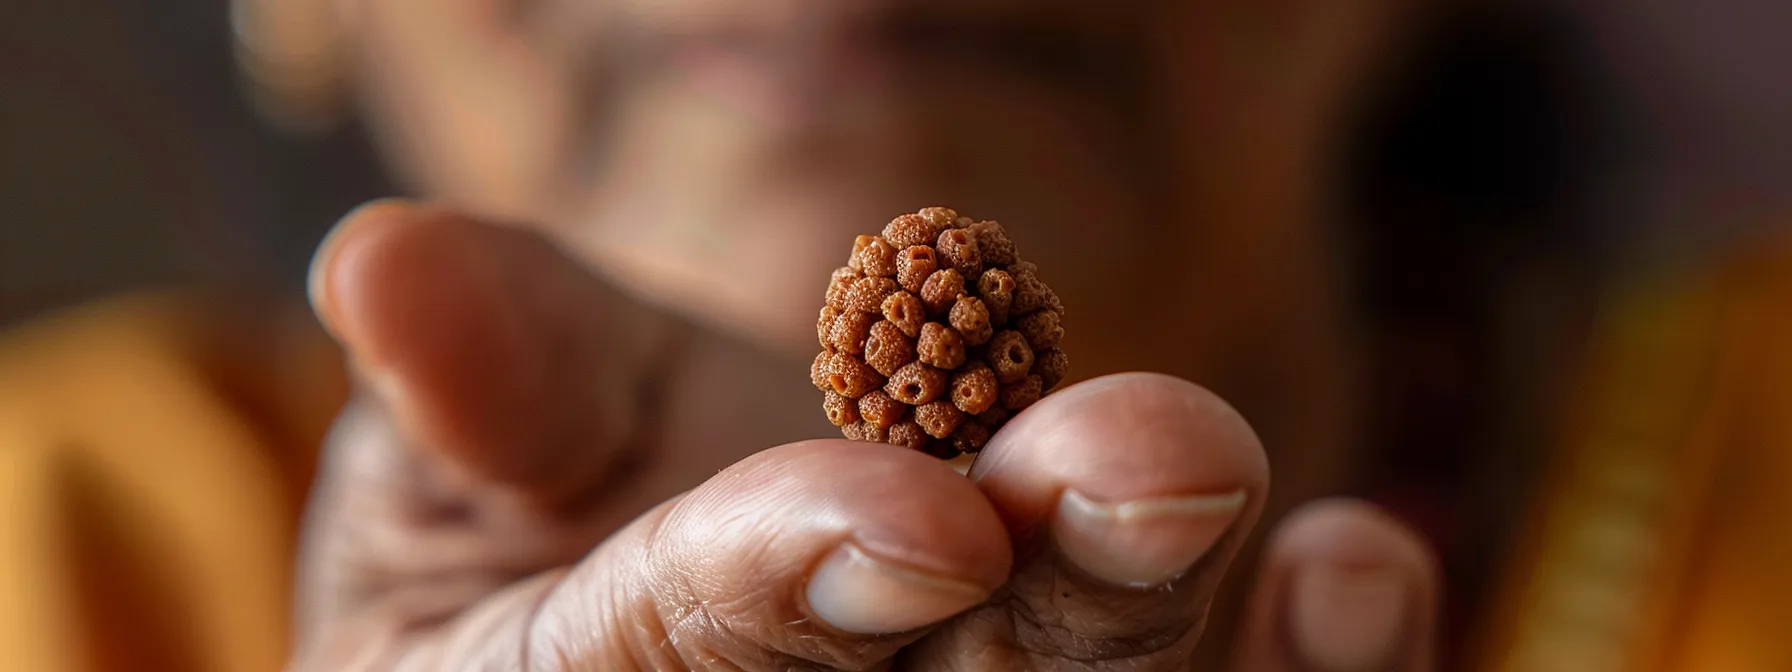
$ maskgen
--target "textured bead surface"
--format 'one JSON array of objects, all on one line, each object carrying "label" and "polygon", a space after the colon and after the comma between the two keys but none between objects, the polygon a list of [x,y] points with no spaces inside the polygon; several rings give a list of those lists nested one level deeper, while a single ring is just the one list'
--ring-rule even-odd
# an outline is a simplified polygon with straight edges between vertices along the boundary
[{"label": "textured bead surface", "polygon": [[1069,360],[1062,347],[1065,332],[1062,301],[1039,276],[1039,268],[1021,257],[1012,236],[996,221],[976,221],[946,207],[932,207],[892,219],[879,234],[856,237],[846,265],[832,273],[815,326],[821,351],[811,365],[811,381],[823,394],[824,414],[848,439],[889,443],[945,459],[981,450],[1006,422],[1050,392],[1069,375]]}]

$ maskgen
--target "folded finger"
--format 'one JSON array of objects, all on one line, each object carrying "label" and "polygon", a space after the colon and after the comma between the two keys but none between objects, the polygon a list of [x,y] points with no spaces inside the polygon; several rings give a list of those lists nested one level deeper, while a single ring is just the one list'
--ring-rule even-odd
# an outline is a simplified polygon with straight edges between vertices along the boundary
[{"label": "folded finger", "polygon": [[1346,499],[1312,503],[1291,514],[1270,542],[1240,644],[1236,668],[1241,672],[1423,672],[1434,668],[1433,652],[1438,591],[1436,565],[1425,543],[1402,524],[1370,505]]}]

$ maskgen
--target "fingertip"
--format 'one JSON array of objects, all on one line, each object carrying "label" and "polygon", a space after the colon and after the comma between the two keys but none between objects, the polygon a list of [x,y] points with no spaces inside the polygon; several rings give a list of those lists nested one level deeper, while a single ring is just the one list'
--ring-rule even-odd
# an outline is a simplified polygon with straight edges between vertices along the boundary
[{"label": "fingertip", "polygon": [[1351,567],[1394,567],[1408,572],[1416,578],[1431,581],[1436,577],[1436,561],[1430,546],[1416,532],[1384,510],[1370,503],[1355,499],[1337,498],[1313,501],[1292,511],[1270,541],[1270,554],[1294,563],[1322,563]]},{"label": "fingertip", "polygon": [[340,319],[336,313],[336,286],[332,274],[344,242],[354,236],[354,232],[385,222],[399,221],[415,215],[418,207],[408,199],[386,198],[371,201],[358,206],[340,218],[319,243],[308,266],[307,277],[308,300],[322,325],[338,339],[343,338],[340,329]]},{"label": "fingertip", "polygon": [[[1412,530],[1378,507],[1356,500],[1336,499],[1311,502],[1292,513],[1271,539],[1254,619],[1254,655],[1264,659],[1273,656],[1273,642],[1291,641],[1298,669],[1424,669],[1429,664],[1437,595],[1437,569],[1430,547]],[[1287,632],[1285,638],[1270,633]]]},{"label": "fingertip", "polygon": [[970,474],[1019,523],[1044,518],[1061,491],[1069,487],[1092,499],[1109,502],[1245,493],[1248,511],[1256,512],[1267,493],[1269,478],[1267,461],[1255,432],[1232,406],[1201,386],[1176,377],[1153,373],[1127,373],[1094,378],[1045,397],[1002,429],[980,455]]}]

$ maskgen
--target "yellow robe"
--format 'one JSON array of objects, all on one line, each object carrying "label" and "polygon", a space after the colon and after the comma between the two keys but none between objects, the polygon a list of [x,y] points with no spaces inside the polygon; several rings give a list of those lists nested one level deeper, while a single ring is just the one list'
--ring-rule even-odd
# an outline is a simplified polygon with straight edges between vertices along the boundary
[{"label": "yellow robe", "polygon": [[0,337],[0,670],[47,672],[115,670],[250,671],[280,669],[285,655],[290,576],[297,519],[316,448],[347,391],[338,357],[323,335],[303,322],[234,307],[226,300],[158,294],[111,301],[44,319]]}]

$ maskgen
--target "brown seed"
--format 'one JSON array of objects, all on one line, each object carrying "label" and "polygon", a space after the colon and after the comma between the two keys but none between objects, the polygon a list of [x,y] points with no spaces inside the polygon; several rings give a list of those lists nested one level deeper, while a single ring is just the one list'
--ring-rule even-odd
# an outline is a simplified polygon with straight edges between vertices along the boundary
[{"label": "brown seed", "polygon": [[811,367],[811,375],[812,383],[819,389],[825,392],[833,390],[830,384],[830,377],[832,361],[834,354],[831,350],[826,349],[818,354]]},{"label": "brown seed", "polygon": [[857,267],[867,276],[882,277],[893,277],[897,274],[896,249],[887,242],[880,238],[873,238],[864,247],[855,251],[854,259]]},{"label": "brown seed", "polygon": [[855,239],[852,251],[847,260],[847,266],[855,270],[863,272],[863,267],[860,258],[860,253],[874,241],[879,239],[877,236],[867,235],[859,235]]},{"label": "brown seed", "polygon": [[888,430],[869,423],[860,423],[859,427],[864,441],[880,443],[886,442],[888,438]]},{"label": "brown seed", "polygon": [[990,315],[990,320],[993,325],[1001,325],[1007,322],[1015,291],[1017,286],[1012,275],[1002,269],[988,269],[978,279],[978,292]]},{"label": "brown seed", "polygon": [[915,245],[931,244],[938,236],[940,229],[927,219],[917,214],[907,214],[895,218],[885,227],[882,237],[895,247],[904,248]]},{"label": "brown seed", "polygon": [[1042,390],[1048,391],[1054,388],[1068,375],[1069,365],[1067,354],[1062,349],[1054,348],[1037,355],[1037,360],[1033,371],[1042,378]]},{"label": "brown seed", "polygon": [[986,446],[992,435],[990,429],[979,422],[972,421],[963,423],[954,434],[951,439],[953,447],[957,450],[964,453],[976,453]]},{"label": "brown seed", "polygon": [[1015,274],[1017,287],[1011,307],[1011,315],[1018,316],[1026,315],[1047,307],[1056,300],[1050,289],[1033,273]]},{"label": "brown seed", "polygon": [[957,458],[961,453],[954,447],[953,442],[946,440],[936,440],[929,440],[921,451],[928,455],[943,460],[949,460]]},{"label": "brown seed", "polygon": [[1042,310],[1020,318],[1016,323],[1016,328],[1035,351],[1043,351],[1056,347],[1064,335],[1060,314],[1050,310]]},{"label": "brown seed", "polygon": [[920,299],[905,290],[891,295],[880,308],[885,319],[897,327],[906,336],[910,338],[918,337],[920,330],[926,319],[926,310]]},{"label": "brown seed", "polygon": [[856,409],[858,416],[865,422],[881,428],[889,428],[902,420],[910,407],[891,398],[883,391],[873,390],[858,400]]},{"label": "brown seed", "polygon": [[951,208],[937,207],[922,208],[917,214],[940,230],[953,228],[959,218],[959,214]]},{"label": "brown seed", "polygon": [[1016,384],[1003,386],[1000,393],[1000,399],[1002,407],[1012,412],[1017,412],[1026,408],[1039,400],[1043,392],[1043,385],[1041,377],[1036,375],[1029,375],[1021,382]]},{"label": "brown seed", "polygon": [[966,296],[960,296],[948,314],[950,325],[964,337],[966,343],[973,346],[985,344],[994,333],[988,310],[980,298]]},{"label": "brown seed", "polygon": [[823,407],[830,422],[838,427],[842,427],[859,422],[861,418],[857,403],[839,394],[830,391],[825,393]]},{"label": "brown seed", "polygon": [[884,390],[889,396],[903,403],[916,406],[928,403],[939,398],[947,389],[947,377],[945,373],[920,362],[914,362],[900,369],[889,378]]},{"label": "brown seed", "polygon": [[966,346],[962,335],[949,327],[936,322],[930,322],[923,325],[916,347],[917,357],[920,361],[937,368],[948,370],[957,368],[966,361]]},{"label": "brown seed", "polygon": [[899,423],[889,428],[888,433],[888,440],[890,444],[915,450],[922,450],[930,440],[923,428],[911,419]]},{"label": "brown seed", "polygon": [[915,421],[932,437],[942,439],[948,438],[965,419],[965,414],[946,400],[938,400],[915,408]]},{"label": "brown seed", "polygon": [[968,278],[979,277],[983,269],[983,261],[975,236],[966,229],[949,229],[940,234],[936,246],[942,260],[959,271],[962,276]]},{"label": "brown seed", "polygon": [[977,415],[977,421],[987,428],[999,428],[1005,424],[1012,414],[1007,410],[997,405],[992,405],[991,408]]},{"label": "brown seed", "polygon": [[999,223],[994,221],[983,221],[970,225],[969,230],[975,235],[984,264],[1005,266],[1018,261],[1016,246]]},{"label": "brown seed", "polygon": [[955,268],[944,268],[931,274],[922,287],[919,297],[926,308],[928,316],[932,318],[943,317],[956,302],[958,297],[965,294],[965,287],[962,275]]},{"label": "brown seed", "polygon": [[862,441],[866,440],[865,427],[863,423],[853,423],[840,428],[843,436],[848,439],[856,441]]},{"label": "brown seed", "polygon": [[838,351],[856,355],[864,352],[865,345],[873,324],[878,320],[878,315],[856,312],[849,312],[837,318],[829,335],[829,343]]},{"label": "brown seed", "polygon": [[855,400],[884,384],[884,378],[867,364],[847,353],[835,353],[829,363],[827,380],[831,391]]},{"label": "brown seed", "polygon": [[980,362],[971,362],[951,377],[951,398],[954,405],[966,413],[979,414],[994,406],[998,397],[999,388],[994,372]]},{"label": "brown seed", "polygon": [[825,348],[831,347],[830,338],[831,331],[836,320],[842,314],[840,310],[832,306],[824,306],[821,310],[817,322],[817,332],[819,344]]},{"label": "brown seed", "polygon": [[923,245],[907,247],[896,255],[897,272],[896,276],[901,287],[910,292],[919,294],[927,279],[940,267],[934,248]]},{"label": "brown seed", "polygon": [[827,305],[843,312],[847,307],[847,297],[853,282],[859,279],[860,275],[855,269],[844,267],[834,271],[831,276],[829,286],[825,296]]},{"label": "brown seed", "polygon": [[888,376],[917,358],[914,344],[897,326],[886,320],[881,320],[871,327],[869,335],[864,344],[864,361],[881,374]]},{"label": "brown seed", "polygon": [[996,334],[990,341],[986,356],[986,362],[993,369],[998,380],[1005,385],[1022,382],[1030,372],[1035,356],[1023,337],[1017,331],[1005,330]]},{"label": "brown seed", "polygon": [[900,289],[894,279],[878,277],[866,277],[854,280],[848,291],[845,302],[845,310],[864,313],[880,313],[883,301]]}]

